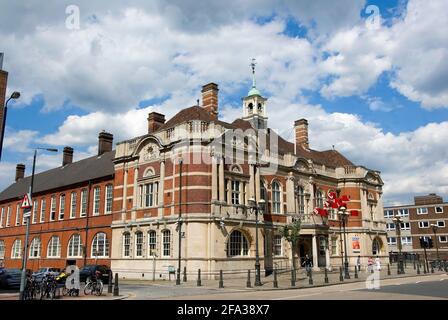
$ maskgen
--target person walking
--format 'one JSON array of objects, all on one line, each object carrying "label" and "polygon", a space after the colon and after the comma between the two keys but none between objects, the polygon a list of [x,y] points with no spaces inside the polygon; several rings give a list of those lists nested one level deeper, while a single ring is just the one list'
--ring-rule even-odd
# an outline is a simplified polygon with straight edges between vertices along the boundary
[{"label": "person walking", "polygon": [[359,272],[361,271],[361,259],[360,255],[358,255],[356,265],[358,269],[358,273]]},{"label": "person walking", "polygon": [[378,256],[377,255],[375,261],[376,269],[377,271],[381,271],[381,264],[380,260]]},{"label": "person walking", "polygon": [[372,257],[369,257],[368,260],[368,267],[367,269],[368,273],[373,273],[373,265],[374,263]]},{"label": "person walking", "polygon": [[312,261],[308,255],[307,254],[302,265],[303,266],[305,266],[307,276],[309,276],[312,266]]}]

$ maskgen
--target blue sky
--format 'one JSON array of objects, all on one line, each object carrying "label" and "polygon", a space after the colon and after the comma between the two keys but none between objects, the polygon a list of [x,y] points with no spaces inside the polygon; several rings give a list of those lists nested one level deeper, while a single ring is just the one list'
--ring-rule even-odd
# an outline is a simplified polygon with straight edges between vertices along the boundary
[{"label": "blue sky", "polygon": [[[145,113],[153,110],[164,112],[169,118],[182,108],[195,104],[201,85],[213,81],[220,85],[220,117],[226,121],[241,116],[241,99],[251,86],[249,60],[257,58],[257,85],[267,98],[271,126],[290,138],[293,119],[305,117],[310,121],[311,148],[328,149],[333,145],[356,163],[382,171],[387,203],[394,204],[412,201],[412,195],[436,192],[446,197],[448,193],[448,176],[436,173],[448,170],[446,151],[441,150],[448,133],[448,84],[442,81],[448,78],[448,42],[444,32],[447,24],[443,15],[448,6],[442,0],[426,5],[421,1],[372,1],[344,0],[335,4],[324,1],[278,1],[211,3],[208,8],[191,1],[131,1],[126,5],[116,2],[78,0],[76,5],[80,12],[80,27],[72,31],[65,25],[67,1],[51,1],[41,4],[28,4],[24,1],[9,3],[2,1],[0,15],[0,37],[5,40],[0,48],[5,54],[4,69],[10,72],[9,91],[20,90],[24,98],[11,105],[8,112],[6,144],[0,168],[0,189],[12,182],[14,164],[22,162],[29,166],[33,147],[43,145],[62,148],[66,145],[75,147],[75,159],[95,153],[97,133],[104,129],[115,134],[116,142],[145,132]],[[380,27],[372,30],[367,24],[371,14],[365,10],[370,4],[376,6],[381,17]],[[45,155],[38,168],[42,170],[59,165],[61,155]],[[135,125],[123,127],[122,119],[129,119]],[[285,128],[284,119],[290,122]]]}]

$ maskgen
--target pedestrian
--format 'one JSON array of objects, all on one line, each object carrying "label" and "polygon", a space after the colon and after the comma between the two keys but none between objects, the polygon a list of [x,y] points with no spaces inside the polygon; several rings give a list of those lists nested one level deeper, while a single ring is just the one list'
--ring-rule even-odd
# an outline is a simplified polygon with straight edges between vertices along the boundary
[{"label": "pedestrian", "polygon": [[372,257],[369,257],[368,260],[368,267],[367,269],[368,273],[373,273],[373,261]]},{"label": "pedestrian", "polygon": [[359,272],[361,271],[361,259],[360,255],[358,255],[356,265],[358,269],[358,273]]},{"label": "pedestrian", "polygon": [[302,262],[302,266],[305,266],[307,276],[309,276],[311,269],[312,265],[312,261],[307,254],[306,256],[303,263]]},{"label": "pedestrian", "polygon": [[376,268],[377,271],[381,271],[381,265],[379,257],[377,256],[375,260]]}]

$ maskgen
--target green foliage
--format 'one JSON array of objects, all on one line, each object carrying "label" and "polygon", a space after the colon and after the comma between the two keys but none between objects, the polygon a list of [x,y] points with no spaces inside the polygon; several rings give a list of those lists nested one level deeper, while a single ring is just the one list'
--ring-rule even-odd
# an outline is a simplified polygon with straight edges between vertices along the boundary
[{"label": "green foliage", "polygon": [[287,240],[289,242],[294,245],[298,243],[300,235],[301,225],[301,219],[296,219],[294,222],[281,228],[280,231],[281,236]]}]

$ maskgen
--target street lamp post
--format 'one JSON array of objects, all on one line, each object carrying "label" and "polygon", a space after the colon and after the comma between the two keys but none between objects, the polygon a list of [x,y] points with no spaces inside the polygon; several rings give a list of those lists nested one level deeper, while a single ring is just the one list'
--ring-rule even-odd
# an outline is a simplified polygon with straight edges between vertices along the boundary
[{"label": "street lamp post", "polygon": [[258,213],[263,214],[264,212],[265,199],[261,199],[257,205],[256,199],[252,198],[250,200],[249,198],[249,203],[250,209],[252,213],[255,213],[256,221],[256,247],[255,249],[256,253],[255,270],[256,272],[255,277],[255,281],[254,285],[257,286],[261,286],[260,265],[259,257],[258,240]]},{"label": "street lamp post", "polygon": [[183,158],[179,159],[179,167],[180,165],[179,174],[179,205],[178,226],[178,267],[176,281],[176,285],[180,285],[181,283],[180,275],[181,269],[181,247],[182,231],[181,233],[182,227],[182,172]]},{"label": "street lamp post", "polygon": [[3,143],[5,130],[7,113],[7,106],[9,101],[13,99],[14,100],[19,99],[20,97],[20,92],[15,91],[12,94],[7,100],[4,107],[3,121],[2,125],[2,129],[0,139],[0,159],[1,161]]},{"label": "street lamp post", "polygon": [[349,213],[347,212],[347,208],[343,206],[340,206],[339,209],[338,213],[342,222],[343,229],[344,249],[344,259],[345,257],[344,266],[344,278],[346,279],[350,279],[349,270],[349,265],[347,251],[346,227],[347,220]]},{"label": "street lamp post", "polygon": [[[30,223],[30,215],[25,217],[26,227],[26,232],[25,237],[24,252],[22,262],[22,272],[21,277],[20,288],[19,299],[22,300],[24,299],[24,294],[26,275],[27,256],[28,246],[29,233]],[[58,152],[58,149],[42,148],[35,148],[34,153],[33,159],[33,163],[31,179],[29,190],[30,200],[31,204],[34,205],[32,198],[33,198],[32,192],[33,193],[34,178],[37,153],[37,150],[45,150],[51,152]],[[33,209],[27,209],[32,211]]]},{"label": "street lamp post", "polygon": [[432,229],[434,233],[434,240],[436,247],[436,253],[437,261],[439,264],[439,253],[438,246],[437,235],[437,231],[439,227],[437,224],[431,224]]},{"label": "street lamp post", "polygon": [[398,274],[404,274],[405,272],[403,267],[402,250],[401,231],[401,224],[403,221],[400,214],[397,214],[392,220],[394,221],[396,229],[397,241],[398,248],[399,252],[398,261]]}]

